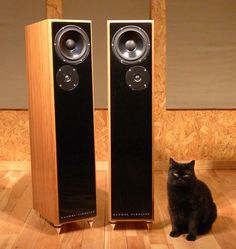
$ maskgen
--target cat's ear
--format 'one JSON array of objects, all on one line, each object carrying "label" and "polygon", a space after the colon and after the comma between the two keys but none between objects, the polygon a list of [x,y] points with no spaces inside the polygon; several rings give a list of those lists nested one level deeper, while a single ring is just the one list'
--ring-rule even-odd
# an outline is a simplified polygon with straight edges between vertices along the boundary
[{"label": "cat's ear", "polygon": [[169,168],[171,169],[175,167],[176,163],[173,158],[170,158],[169,161]]},{"label": "cat's ear", "polygon": [[193,160],[189,163],[188,164],[189,169],[194,170],[195,162],[195,160]]}]

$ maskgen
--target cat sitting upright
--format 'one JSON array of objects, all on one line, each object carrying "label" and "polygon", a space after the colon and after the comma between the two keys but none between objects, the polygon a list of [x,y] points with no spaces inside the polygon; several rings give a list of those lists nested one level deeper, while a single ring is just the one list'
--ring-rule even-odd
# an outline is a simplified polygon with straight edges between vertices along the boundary
[{"label": "cat sitting upright", "polygon": [[172,237],[177,237],[184,233],[188,233],[186,239],[191,241],[195,240],[197,235],[204,234],[208,232],[211,228],[213,223],[216,219],[217,215],[217,210],[210,191],[206,184],[196,178],[194,170],[195,161],[194,160],[189,163],[179,163],[175,162],[171,157],[170,159],[169,164],[168,180],[167,184],[168,196],[169,210],[172,226],[172,230],[169,235]]}]

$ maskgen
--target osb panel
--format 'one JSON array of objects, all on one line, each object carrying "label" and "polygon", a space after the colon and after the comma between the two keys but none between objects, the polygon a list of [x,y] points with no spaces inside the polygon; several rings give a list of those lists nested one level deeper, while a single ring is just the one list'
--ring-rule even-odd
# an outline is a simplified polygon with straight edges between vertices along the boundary
[{"label": "osb panel", "polygon": [[[30,161],[30,158],[29,121],[28,111],[0,111],[0,161]],[[95,138],[96,160],[99,161],[106,161],[108,156],[108,144],[107,139],[108,135],[107,120],[107,110],[96,110],[94,118],[95,120]]]},{"label": "osb panel", "polygon": [[46,6],[47,14],[47,18],[54,19],[58,19],[62,18],[63,14],[63,0],[46,0]]},{"label": "osb panel", "polygon": [[0,161],[29,161],[30,159],[29,133],[29,117],[27,111],[15,111],[0,111]]},{"label": "osb panel", "polygon": [[152,17],[155,21],[155,53],[154,88],[154,98],[153,102],[154,114],[154,132],[155,160],[164,160],[173,157],[177,160],[188,160],[192,159],[203,160],[236,160],[236,111],[208,111],[179,111],[166,111],[166,74],[165,70],[166,66],[166,0],[152,0],[151,12]]}]

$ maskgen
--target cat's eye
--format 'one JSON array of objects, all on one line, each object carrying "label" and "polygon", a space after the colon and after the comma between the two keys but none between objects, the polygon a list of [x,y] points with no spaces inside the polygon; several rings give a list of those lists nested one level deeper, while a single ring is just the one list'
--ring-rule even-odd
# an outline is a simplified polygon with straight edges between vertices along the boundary
[{"label": "cat's eye", "polygon": [[191,175],[186,174],[182,177],[187,178],[191,177],[189,176]]},{"label": "cat's eye", "polygon": [[174,171],[173,175],[178,178],[179,176],[179,174],[175,172]]}]

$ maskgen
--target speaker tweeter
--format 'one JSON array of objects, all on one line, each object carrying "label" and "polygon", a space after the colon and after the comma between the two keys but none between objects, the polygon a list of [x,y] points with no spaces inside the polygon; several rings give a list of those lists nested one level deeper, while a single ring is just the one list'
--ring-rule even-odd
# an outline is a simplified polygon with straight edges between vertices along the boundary
[{"label": "speaker tweeter", "polygon": [[63,89],[63,90],[70,91],[76,88],[79,82],[79,76],[77,70],[73,67],[69,65],[64,65],[66,66],[62,66],[57,72],[56,77],[57,85],[58,83],[59,87]]},{"label": "speaker tweeter", "polygon": [[148,87],[150,78],[149,73],[145,67],[139,66],[133,66],[135,67],[131,67],[126,73],[126,83],[130,89],[134,90],[135,91],[140,91],[145,89]]}]

